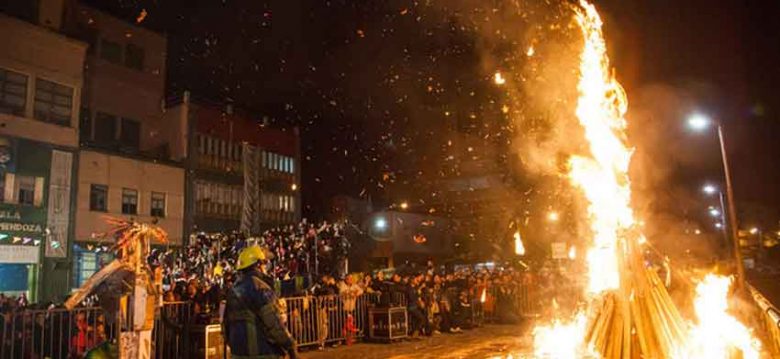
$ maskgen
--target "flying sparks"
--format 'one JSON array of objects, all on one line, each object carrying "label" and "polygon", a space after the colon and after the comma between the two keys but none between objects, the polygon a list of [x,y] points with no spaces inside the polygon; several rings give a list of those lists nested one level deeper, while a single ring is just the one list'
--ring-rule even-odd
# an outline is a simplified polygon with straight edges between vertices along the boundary
[{"label": "flying sparks", "polygon": [[507,82],[506,81],[500,72],[496,72],[494,76],[494,83],[497,85],[503,85]]}]

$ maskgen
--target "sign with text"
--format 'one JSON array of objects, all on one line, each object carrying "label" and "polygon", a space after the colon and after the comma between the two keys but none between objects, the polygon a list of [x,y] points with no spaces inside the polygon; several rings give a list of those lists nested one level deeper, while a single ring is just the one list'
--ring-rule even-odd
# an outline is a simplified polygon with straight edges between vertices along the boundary
[{"label": "sign with text", "polygon": [[46,227],[45,222],[45,209],[31,206],[22,206],[4,203],[0,205],[0,233],[11,236],[28,237],[39,239],[44,236]]},{"label": "sign with text", "polygon": [[0,263],[22,263],[37,264],[39,260],[40,248],[39,246],[15,245],[0,245]]}]

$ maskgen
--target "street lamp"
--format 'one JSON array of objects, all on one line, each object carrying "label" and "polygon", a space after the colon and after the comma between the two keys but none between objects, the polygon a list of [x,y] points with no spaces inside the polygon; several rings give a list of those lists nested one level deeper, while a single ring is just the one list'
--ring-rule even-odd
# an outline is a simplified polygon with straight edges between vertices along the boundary
[{"label": "street lamp", "polygon": [[724,239],[728,243],[728,235],[723,225],[726,221],[725,212],[726,214],[723,192],[719,190],[719,188],[712,184],[707,183],[702,187],[702,191],[707,195],[712,195],[717,194],[718,196],[720,206],[720,210],[713,207],[709,207],[709,214],[714,217],[720,217],[721,222],[716,224],[716,228],[723,229]]},{"label": "street lamp", "polygon": [[[726,188],[726,197],[728,204],[728,224],[732,241],[737,272],[737,286],[741,288],[744,284],[745,277],[744,272],[744,267],[738,239],[736,213],[736,207],[735,205],[730,172],[722,127],[719,123],[715,123],[719,141]],[[709,117],[700,113],[689,116],[687,123],[694,130],[699,132],[707,129],[710,125],[714,123]]]},{"label": "street lamp", "polygon": [[698,113],[689,116],[688,123],[691,128],[697,131],[701,131],[705,129],[709,126],[711,122],[709,118],[705,115]]},{"label": "street lamp", "polygon": [[387,221],[382,217],[380,217],[376,219],[374,223],[375,228],[379,231],[381,231],[385,230],[387,226]]},{"label": "street lamp", "polygon": [[714,194],[714,193],[718,192],[718,188],[711,184],[705,184],[702,188],[702,190],[705,194],[710,195]]}]

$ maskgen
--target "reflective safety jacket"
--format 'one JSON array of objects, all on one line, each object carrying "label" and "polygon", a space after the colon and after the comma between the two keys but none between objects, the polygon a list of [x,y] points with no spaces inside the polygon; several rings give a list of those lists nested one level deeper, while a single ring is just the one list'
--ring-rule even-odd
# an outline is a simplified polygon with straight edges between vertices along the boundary
[{"label": "reflective safety jacket", "polygon": [[283,323],[277,298],[272,288],[262,280],[261,273],[255,270],[251,270],[240,274],[232,289],[228,291],[224,324],[225,336],[231,351],[231,357],[238,359],[261,359],[282,358],[285,354],[296,355],[296,343]]}]

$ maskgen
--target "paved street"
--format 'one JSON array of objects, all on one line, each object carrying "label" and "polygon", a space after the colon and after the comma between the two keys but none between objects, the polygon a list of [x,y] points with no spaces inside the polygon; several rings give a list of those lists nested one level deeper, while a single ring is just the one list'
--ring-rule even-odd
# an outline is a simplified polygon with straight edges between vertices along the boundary
[{"label": "paved street", "polygon": [[308,359],[342,358],[347,359],[357,359],[382,358],[395,359],[418,358],[472,358],[476,359],[500,357],[506,358],[508,354],[512,354],[513,358],[524,358],[530,347],[530,336],[526,335],[528,330],[528,326],[518,325],[491,325],[457,334],[444,334],[416,340],[409,340],[393,344],[376,344],[372,343],[358,344],[348,347],[331,348],[321,351],[312,351],[304,352],[302,357]]}]

